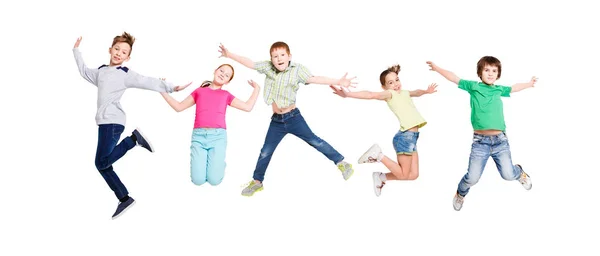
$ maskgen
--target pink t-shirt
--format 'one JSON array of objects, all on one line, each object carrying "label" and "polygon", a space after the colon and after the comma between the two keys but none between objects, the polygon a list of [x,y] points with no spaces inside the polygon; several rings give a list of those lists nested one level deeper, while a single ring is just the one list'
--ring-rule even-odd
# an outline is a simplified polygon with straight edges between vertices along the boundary
[{"label": "pink t-shirt", "polygon": [[190,94],[194,98],[196,107],[196,112],[194,128],[221,128],[226,129],[225,115],[227,108],[231,103],[235,97],[226,90],[218,89],[214,90],[208,87],[200,87]]}]

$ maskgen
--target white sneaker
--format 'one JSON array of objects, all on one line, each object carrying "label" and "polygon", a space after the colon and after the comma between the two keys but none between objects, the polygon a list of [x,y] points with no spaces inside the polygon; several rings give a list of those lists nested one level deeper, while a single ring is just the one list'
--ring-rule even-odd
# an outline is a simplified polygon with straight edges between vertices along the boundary
[{"label": "white sneaker", "polygon": [[453,206],[456,211],[460,211],[460,210],[462,207],[464,201],[464,197],[458,194],[458,192],[457,191],[453,200]]},{"label": "white sneaker", "polygon": [[518,180],[521,184],[526,190],[530,190],[532,187],[532,183],[531,179],[529,175],[523,171],[523,169],[521,165],[517,164],[521,170],[522,172]]},{"label": "white sneaker", "polygon": [[380,162],[381,160],[381,150],[377,143],[373,145],[359,158],[358,162],[359,164]]},{"label": "white sneaker", "polygon": [[385,184],[380,178],[381,172],[375,172],[372,174],[373,180],[374,191],[376,196],[380,196],[381,192],[382,189]]}]

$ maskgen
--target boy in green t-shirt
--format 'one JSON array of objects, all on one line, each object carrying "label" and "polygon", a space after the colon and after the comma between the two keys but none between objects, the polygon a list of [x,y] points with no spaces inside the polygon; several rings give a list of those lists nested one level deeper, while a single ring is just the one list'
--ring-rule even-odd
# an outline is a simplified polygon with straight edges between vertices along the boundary
[{"label": "boy in green t-shirt", "polygon": [[528,174],[524,172],[520,164],[513,165],[508,140],[505,131],[505,124],[501,97],[509,97],[510,93],[514,93],[533,86],[538,79],[534,76],[529,82],[516,84],[511,87],[493,84],[501,77],[501,62],[493,56],[484,56],[477,62],[477,73],[482,82],[463,80],[451,72],[439,67],[431,61],[426,61],[431,70],[437,72],[447,79],[457,84],[459,88],[467,91],[470,95],[471,121],[474,131],[473,141],[468,170],[459,183],[453,202],[454,209],[458,211],[462,208],[463,201],[470,188],[478,182],[490,156],[494,160],[502,178],[506,180],[518,180],[526,190],[530,190],[532,186],[531,180]]}]

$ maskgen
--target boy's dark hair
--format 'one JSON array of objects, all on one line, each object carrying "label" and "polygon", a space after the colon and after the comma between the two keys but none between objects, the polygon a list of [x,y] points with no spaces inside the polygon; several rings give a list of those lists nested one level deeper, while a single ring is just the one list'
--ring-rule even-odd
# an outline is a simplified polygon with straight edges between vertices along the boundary
[{"label": "boy's dark hair", "polygon": [[501,78],[501,69],[502,71],[501,63],[496,57],[490,56],[484,56],[478,61],[477,66],[477,73],[479,78],[482,79],[482,72],[486,65],[498,67],[498,75],[497,79]]},{"label": "boy's dark hair", "polygon": [[284,48],[288,54],[290,54],[290,50],[288,45],[284,42],[280,41],[273,43],[271,47],[270,46],[270,50],[269,54],[271,54],[275,49]]},{"label": "boy's dark hair", "polygon": [[114,37],[113,42],[111,46],[112,47],[116,44],[122,42],[128,43],[131,48],[129,55],[131,54],[132,48],[135,41],[135,39],[133,36],[126,32],[123,32],[123,34],[118,36]]},{"label": "boy's dark hair", "polygon": [[388,74],[392,72],[398,74],[400,71],[400,65],[398,64],[393,66],[392,66],[385,70],[381,73],[380,78],[381,86],[385,86],[385,79]]}]

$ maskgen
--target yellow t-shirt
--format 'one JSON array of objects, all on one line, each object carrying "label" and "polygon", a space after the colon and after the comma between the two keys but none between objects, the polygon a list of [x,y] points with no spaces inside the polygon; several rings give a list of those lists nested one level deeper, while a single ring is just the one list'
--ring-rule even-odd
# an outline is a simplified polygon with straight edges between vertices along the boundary
[{"label": "yellow t-shirt", "polygon": [[420,128],[426,125],[427,122],[425,120],[420,114],[414,105],[411,97],[409,91],[405,90],[402,90],[399,92],[392,90],[388,90],[391,94],[391,99],[386,100],[387,104],[391,111],[395,114],[398,119],[400,123],[400,130],[405,131],[411,128],[416,126]]}]

